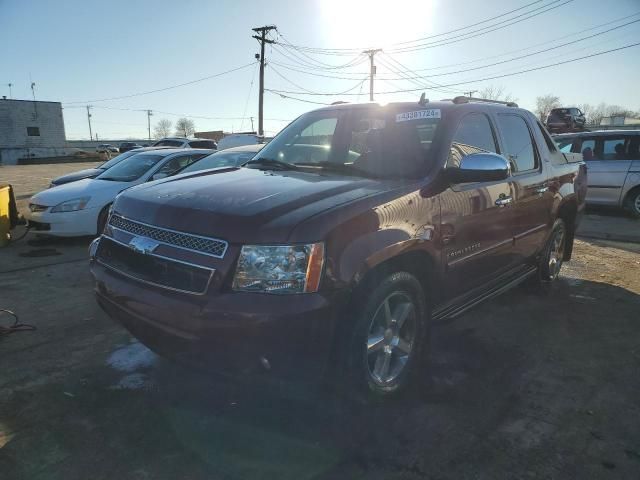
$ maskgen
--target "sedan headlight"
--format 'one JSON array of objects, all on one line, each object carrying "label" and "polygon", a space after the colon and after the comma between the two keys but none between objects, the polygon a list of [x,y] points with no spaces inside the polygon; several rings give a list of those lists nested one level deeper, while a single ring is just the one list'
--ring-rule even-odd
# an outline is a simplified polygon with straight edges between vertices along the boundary
[{"label": "sedan headlight", "polygon": [[272,293],[309,293],[318,291],[324,260],[324,243],[315,243],[313,244],[285,246],[243,246],[233,282],[233,290]]},{"label": "sedan headlight", "polygon": [[81,210],[85,208],[91,197],[83,197],[79,198],[66,201],[61,203],[55,206],[51,209],[51,213],[67,212],[71,212]]}]

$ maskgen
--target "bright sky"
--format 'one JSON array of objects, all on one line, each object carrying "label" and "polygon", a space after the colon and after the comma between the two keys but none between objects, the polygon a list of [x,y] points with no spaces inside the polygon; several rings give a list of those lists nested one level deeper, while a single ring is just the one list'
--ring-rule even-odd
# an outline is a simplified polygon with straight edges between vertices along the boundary
[{"label": "bright sky", "polygon": [[[640,19],[640,0],[570,0],[543,0],[496,20],[416,43],[430,48],[398,53],[398,48],[416,45],[406,42],[455,30],[528,5],[533,0],[393,0],[371,0],[171,1],[15,0],[0,0],[0,95],[9,95],[8,83],[12,83],[12,98],[31,99],[30,81],[35,82],[36,99],[63,102],[67,138],[89,138],[85,105],[93,105],[92,124],[101,139],[147,136],[147,109],[153,110],[152,124],[164,117],[174,122],[182,114],[191,116],[198,130],[250,130],[252,116],[257,130],[258,76],[254,56],[260,49],[250,28],[274,23],[282,36],[275,32],[270,37],[299,46],[328,49],[384,48],[377,56],[376,101],[417,100],[421,92],[382,94],[393,90],[418,89],[433,82],[443,85],[466,82],[446,89],[461,92],[496,84],[517,98],[520,105],[533,110],[536,96],[553,92],[567,105],[607,102],[640,111],[640,46],[548,69],[486,81],[479,79],[528,69],[640,42],[640,21],[564,47],[486,68],[481,67],[580,39]],[[286,95],[313,102],[329,103],[337,100],[368,101],[368,59],[343,49],[339,55],[324,55],[277,46],[267,48],[266,88],[283,91],[326,93],[346,92],[356,95],[318,96],[298,93]],[[265,92],[265,130],[272,135],[294,117],[317,106]],[[535,13],[560,5],[546,13],[471,39],[459,41],[466,34],[529,12]],[[247,65],[235,72],[166,91],[116,100],[97,100],[149,91],[199,79]],[[456,94],[425,89],[428,99],[442,99]],[[398,79],[404,76],[432,76],[421,80]]]}]

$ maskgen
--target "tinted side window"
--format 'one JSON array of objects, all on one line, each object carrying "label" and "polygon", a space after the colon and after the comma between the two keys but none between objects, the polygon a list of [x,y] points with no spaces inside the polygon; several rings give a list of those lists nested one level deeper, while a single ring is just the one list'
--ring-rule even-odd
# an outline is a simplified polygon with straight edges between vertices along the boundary
[{"label": "tinted side window", "polygon": [[495,140],[491,126],[487,117],[484,114],[474,113],[463,117],[454,135],[447,164],[448,167],[455,167],[459,166],[462,157],[469,154],[483,152],[497,152]]},{"label": "tinted side window", "polygon": [[597,156],[601,159],[606,160],[623,160],[627,158],[626,153],[625,137],[607,137],[603,139],[601,150],[600,147],[597,152]]},{"label": "tinted side window", "polygon": [[188,145],[192,148],[196,148],[215,149],[216,145],[214,141],[210,140],[198,140],[194,141],[190,141]]},{"label": "tinted side window", "polygon": [[628,154],[628,158],[632,160],[640,160],[640,134],[635,136],[631,137],[629,145]]},{"label": "tinted side window", "polygon": [[498,123],[504,139],[505,147],[504,155],[509,159],[514,173],[522,172],[535,169],[537,167],[536,156],[531,135],[528,127],[525,121],[521,116],[512,114],[500,114],[498,117]]}]

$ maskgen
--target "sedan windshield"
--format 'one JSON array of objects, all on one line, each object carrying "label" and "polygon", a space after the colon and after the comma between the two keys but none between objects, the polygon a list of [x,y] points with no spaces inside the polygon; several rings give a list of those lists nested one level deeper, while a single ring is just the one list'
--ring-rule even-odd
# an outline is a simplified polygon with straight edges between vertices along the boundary
[{"label": "sedan windshield", "polygon": [[186,173],[215,168],[228,167],[234,167],[239,166],[245,163],[255,156],[257,152],[231,152],[223,151],[221,152],[215,153],[203,158],[197,162],[183,169],[180,173]]},{"label": "sedan windshield", "polygon": [[117,164],[123,160],[139,152],[132,150],[124,153],[120,154],[108,161],[100,165],[98,168],[104,170],[108,169]]},{"label": "sedan windshield", "polygon": [[163,155],[138,153],[122,161],[97,177],[97,179],[113,181],[130,182],[134,181],[138,179],[165,157]]},{"label": "sedan windshield", "polygon": [[417,105],[415,110],[406,112],[386,107],[375,107],[352,110],[340,109],[312,112],[298,118],[271,141],[248,163],[246,167],[264,169],[304,169],[311,171],[380,178],[413,178],[425,175],[428,166],[430,150],[440,118],[440,109],[421,108]]}]

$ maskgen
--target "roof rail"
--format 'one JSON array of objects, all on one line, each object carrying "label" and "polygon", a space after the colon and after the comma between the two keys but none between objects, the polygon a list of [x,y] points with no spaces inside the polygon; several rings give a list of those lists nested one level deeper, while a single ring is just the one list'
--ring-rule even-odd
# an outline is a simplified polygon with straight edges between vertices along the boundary
[{"label": "roof rail", "polygon": [[472,97],[462,96],[457,96],[451,101],[455,104],[460,104],[474,102],[479,102],[499,104],[505,105],[509,107],[513,107],[517,108],[518,104],[514,102],[508,101],[503,101]]},{"label": "roof rail", "polygon": [[338,105],[350,103],[346,101],[334,101],[336,102],[333,102],[329,105]]}]

